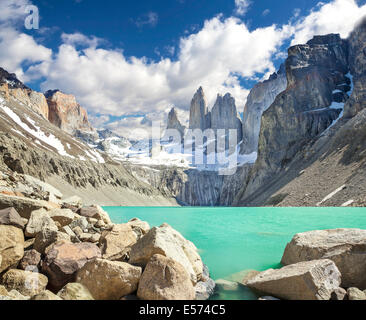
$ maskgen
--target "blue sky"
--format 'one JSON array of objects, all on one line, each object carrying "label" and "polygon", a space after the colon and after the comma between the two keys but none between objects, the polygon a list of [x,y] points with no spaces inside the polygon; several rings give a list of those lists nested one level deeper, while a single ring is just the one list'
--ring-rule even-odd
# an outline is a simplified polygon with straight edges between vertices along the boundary
[{"label": "blue sky", "polygon": [[[88,35],[93,35],[107,40],[110,48],[123,48],[127,56],[135,56],[139,57],[146,56],[153,59],[159,58],[157,51],[161,54],[170,56],[169,47],[178,46],[180,38],[201,29],[205,20],[209,19],[221,13],[227,18],[235,14],[235,0],[122,0],[78,0],[69,0],[55,1],[36,0],[32,2],[39,7],[41,15],[41,26],[59,28],[46,42],[56,49],[60,42],[58,36],[61,32],[68,33],[79,32]],[[277,24],[284,24],[292,17],[295,10],[300,10],[305,14],[317,4],[319,0],[284,0],[280,1],[256,0],[242,19],[247,23],[250,29]],[[149,13],[154,13],[157,20],[149,19]]]},{"label": "blue sky", "polygon": [[[224,94],[228,92],[235,96],[238,111],[242,113],[248,92],[256,82],[266,78],[277,69],[286,57],[287,47],[294,44],[304,43],[317,34],[339,33],[346,38],[357,20],[366,14],[365,0],[329,0],[320,2],[315,0],[280,0],[276,1],[256,0],[102,0],[0,0],[0,66],[14,72],[31,87],[40,91],[57,88],[75,95],[82,106],[88,110],[95,125],[106,126],[123,134],[132,128],[146,125],[151,120],[164,118],[172,105],[177,108],[183,122],[187,120],[190,101],[198,86],[203,86],[209,105],[213,105],[217,93]],[[40,15],[40,30],[26,30],[24,26],[24,8],[28,5],[37,5]]]}]

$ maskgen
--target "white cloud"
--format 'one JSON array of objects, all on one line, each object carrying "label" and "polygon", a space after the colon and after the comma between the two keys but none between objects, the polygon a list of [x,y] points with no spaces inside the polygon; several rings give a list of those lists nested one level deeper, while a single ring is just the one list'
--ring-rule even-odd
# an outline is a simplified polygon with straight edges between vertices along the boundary
[{"label": "white cloud", "polygon": [[0,23],[5,24],[7,24],[18,23],[22,18],[24,23],[24,19],[27,15],[25,11],[26,6],[33,4],[28,0],[1,0],[0,3]]},{"label": "white cloud", "polygon": [[354,28],[356,23],[363,17],[366,15],[366,5],[359,6],[355,0],[335,0],[326,4],[319,3],[316,9],[312,11],[309,15],[303,18],[295,24],[295,37],[292,42],[292,45],[305,43],[315,35],[323,35],[331,33],[340,33],[343,38],[346,38]]},{"label": "white cloud", "polygon": [[191,98],[199,86],[203,86],[211,106],[218,92],[223,93],[230,92],[236,97],[238,109],[242,110],[248,93],[247,89],[241,87],[239,77],[252,77],[257,73],[264,73],[276,71],[270,59],[281,44],[289,35],[289,28],[280,29],[274,26],[249,31],[246,25],[238,19],[216,17],[205,22],[204,27],[197,33],[181,39],[176,62],[166,57],[157,62],[149,61],[145,58],[125,57],[122,51],[105,50],[100,48],[90,47],[84,50],[79,50],[69,42],[61,45],[57,54],[51,63],[47,62],[38,67],[38,71],[48,78],[42,86],[43,89],[58,88],[64,91],[74,93],[80,102],[92,112],[118,116],[132,114],[142,114],[165,111],[174,105],[183,110],[188,110]]},{"label": "white cloud", "polygon": [[84,35],[85,34],[77,33],[69,34],[63,33],[61,36],[62,41],[66,44],[74,46],[80,45],[83,46],[95,48],[96,47],[100,44],[104,42],[103,40],[94,36],[89,37]]},{"label": "white cloud", "polygon": [[0,65],[8,71],[17,74],[18,78],[24,81],[28,81],[31,80],[32,76],[31,72],[25,75],[21,65],[25,62],[30,63],[38,63],[48,61],[50,61],[53,51],[41,45],[37,44],[33,37],[23,33],[21,33],[10,27],[4,27],[0,25]]},{"label": "white cloud", "polygon": [[[177,107],[186,121],[191,98],[199,86],[203,86],[211,107],[218,93],[230,92],[236,99],[238,111],[242,112],[249,91],[239,82],[243,78],[254,79],[275,71],[272,60],[283,56],[281,45],[295,35],[293,43],[304,43],[315,35],[338,32],[345,38],[360,17],[366,14],[366,5],[360,6],[353,0],[335,0],[327,4],[320,4],[306,17],[293,19],[285,26],[271,26],[249,30],[246,24],[239,19],[233,17],[225,18],[218,16],[206,21],[201,29],[180,39],[175,55],[176,59],[161,57],[157,62],[146,58],[127,57],[122,50],[108,50],[99,47],[101,39],[77,33],[62,35],[62,43],[55,53],[39,44],[30,36],[22,33],[8,25],[0,29],[0,65],[12,72],[17,72],[24,80],[45,77],[42,90],[57,88],[76,95],[78,101],[92,113],[105,115],[98,124],[109,120],[108,115],[118,116],[151,114],[163,117],[173,105]],[[128,118],[109,125],[118,128],[120,134],[123,127],[146,127],[147,119],[141,123],[142,117]],[[19,9],[13,8],[0,13],[0,23],[13,9],[21,16]],[[238,1],[237,9],[244,13],[244,8],[248,8],[248,1]],[[22,70],[24,60],[32,64],[28,70]],[[147,16],[146,21],[155,21]],[[17,1],[29,4],[26,0]],[[9,3],[14,1],[3,0]]]},{"label": "white cloud", "polygon": [[247,12],[249,8],[250,4],[251,6],[251,1],[249,0],[235,0],[235,7],[236,5],[235,13],[240,16],[244,16]]}]

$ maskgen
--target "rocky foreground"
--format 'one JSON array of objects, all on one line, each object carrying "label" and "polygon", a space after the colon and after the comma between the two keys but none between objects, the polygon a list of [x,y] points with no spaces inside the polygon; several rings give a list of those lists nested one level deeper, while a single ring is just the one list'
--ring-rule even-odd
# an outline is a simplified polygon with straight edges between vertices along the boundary
[{"label": "rocky foreground", "polygon": [[215,285],[201,259],[195,246],[171,227],[165,224],[157,228],[150,228],[148,223],[135,219],[123,224],[113,224],[105,211],[99,206],[83,207],[81,199],[77,197],[61,200],[62,194],[54,188],[36,179],[17,175],[6,178],[12,180],[22,180],[24,184],[24,191],[29,190],[27,198],[24,194],[0,194],[0,300],[128,300],[132,299],[153,300],[206,300],[213,294]]},{"label": "rocky foreground", "polygon": [[335,230],[313,231],[296,235],[287,246],[282,259],[283,268],[278,270],[271,269],[245,279],[242,283],[260,295],[269,295],[261,300],[273,300],[277,299],[292,300],[366,300],[366,230],[352,229],[337,229]]}]

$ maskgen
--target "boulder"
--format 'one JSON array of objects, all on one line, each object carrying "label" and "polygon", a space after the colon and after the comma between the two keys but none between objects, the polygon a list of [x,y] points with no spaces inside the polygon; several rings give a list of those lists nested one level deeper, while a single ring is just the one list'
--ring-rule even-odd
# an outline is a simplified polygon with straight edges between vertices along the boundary
[{"label": "boulder", "polygon": [[224,279],[220,279],[216,281],[216,285],[217,289],[221,291],[234,291],[238,290],[239,286],[240,285],[236,282],[230,281]]},{"label": "boulder", "polygon": [[80,228],[82,232],[88,232],[89,228],[89,223],[85,217],[81,217],[79,218],[78,218],[71,223],[70,223],[69,227],[73,230],[78,227]]},{"label": "boulder", "polygon": [[101,236],[101,235],[97,233],[91,234],[93,233],[82,233],[79,238],[81,242],[99,243]]},{"label": "boulder", "polygon": [[26,237],[30,238],[34,238],[40,232],[45,229],[56,231],[58,231],[58,229],[54,221],[52,220],[44,209],[39,210],[33,211],[26,227],[25,232]]},{"label": "boulder", "polygon": [[341,288],[336,288],[338,289],[334,290],[331,296],[331,300],[335,300],[340,301],[345,300],[345,299],[347,295],[347,291],[345,289]]},{"label": "boulder", "polygon": [[81,208],[78,212],[81,216],[88,218],[93,218],[98,220],[102,220],[104,223],[109,224],[111,223],[110,217],[109,216],[100,206],[94,205],[93,206]]},{"label": "boulder", "polygon": [[89,243],[81,243],[75,244],[66,241],[62,241],[54,244],[47,249],[45,258],[42,265],[43,272],[49,277],[50,287],[57,291],[63,287],[69,282],[73,282],[75,279],[76,272],[82,268],[88,261],[101,257],[100,249],[96,245]]},{"label": "boulder", "polygon": [[82,202],[83,202],[81,198],[77,196],[73,196],[66,199],[62,200],[63,206],[64,207],[70,206],[80,208],[82,206]]},{"label": "boulder", "polygon": [[351,287],[356,287],[363,290],[366,289],[366,274],[365,270],[366,260],[366,230],[354,229],[337,229],[333,230],[315,231],[297,234],[287,246],[282,261],[282,265],[288,265],[303,261],[307,261],[321,259],[330,259],[335,263],[342,275],[342,287],[348,288]]},{"label": "boulder", "polygon": [[147,265],[141,278],[140,281],[137,294],[138,298],[142,300],[195,300],[195,290],[192,284],[190,275],[180,263],[170,258],[158,254],[153,256]]},{"label": "boulder", "polygon": [[22,258],[24,254],[24,238],[23,231],[17,227],[5,225],[0,225],[0,256],[3,258],[1,259],[0,272],[1,273],[6,270],[10,267],[17,265]]},{"label": "boulder", "polygon": [[31,300],[44,301],[58,301],[62,300],[61,298],[50,291],[49,290],[45,290],[37,295],[32,297]]},{"label": "boulder", "polygon": [[3,285],[0,285],[0,296],[7,296],[8,295],[8,291],[6,289]]},{"label": "boulder", "polygon": [[242,285],[246,286],[248,282],[249,281],[259,274],[261,272],[254,270],[248,270],[244,272],[242,279],[240,282]]},{"label": "boulder", "polygon": [[203,264],[197,249],[193,243],[187,240],[178,232],[169,225],[165,224],[158,228],[153,228],[133,246],[132,245],[130,256],[130,263],[142,266],[146,266],[153,255],[160,254],[179,262],[186,270],[190,274],[193,284],[195,284],[201,279],[203,271]]},{"label": "boulder", "polygon": [[136,234],[138,238],[139,239],[148,233],[150,229],[150,225],[147,222],[139,220],[140,219],[135,218],[131,220],[126,224],[130,225]]},{"label": "boulder", "polygon": [[34,242],[33,247],[34,249],[42,254],[44,254],[46,250],[51,244],[62,241],[71,241],[70,237],[66,234],[61,232],[48,229],[45,229],[40,232],[37,235]]},{"label": "boulder", "polygon": [[0,210],[12,207],[19,213],[22,218],[29,219],[32,212],[36,210],[45,209],[50,210],[54,208],[51,204],[46,201],[40,200],[35,200],[27,198],[22,197],[10,196],[0,194]]},{"label": "boulder", "polygon": [[72,210],[66,209],[55,209],[48,212],[49,217],[54,221],[59,223],[61,226],[62,227],[69,225],[75,218],[75,214]]},{"label": "boulder", "polygon": [[20,270],[13,269],[6,272],[3,276],[2,282],[8,291],[13,290],[17,291],[23,295],[28,296],[34,296],[44,291],[47,285],[48,281],[47,277],[39,273],[32,272]]},{"label": "boulder", "polygon": [[80,242],[80,241],[73,230],[68,226],[64,226],[66,227],[61,228],[60,232],[64,233],[70,237],[71,241],[76,243]]},{"label": "boulder", "polygon": [[362,291],[357,288],[349,288],[347,291],[348,300],[366,300],[366,296],[365,292]]},{"label": "boulder", "polygon": [[195,292],[196,300],[204,301],[209,299],[215,292],[216,285],[215,281],[209,278],[205,281],[202,281],[198,282],[194,289],[195,289]]},{"label": "boulder", "polygon": [[1,210],[0,211],[0,225],[9,225],[17,227],[23,230],[25,225],[24,222],[18,213],[14,208],[9,208]]},{"label": "boulder", "polygon": [[112,231],[104,231],[99,241],[103,256],[103,259],[112,260],[112,261],[121,260],[128,256],[132,246],[137,243],[137,237],[131,226],[127,224],[123,224],[119,225],[114,225]]},{"label": "boulder", "polygon": [[20,261],[19,268],[23,270],[31,271],[33,270],[37,270],[41,261],[41,254],[37,251],[33,249],[34,250],[25,251],[22,260]]},{"label": "boulder", "polygon": [[271,269],[261,273],[252,279],[248,281],[247,286],[257,292],[287,300],[330,300],[333,291],[340,287],[341,279],[341,275],[335,264],[330,260],[314,260],[316,261],[302,262],[284,267],[278,270]]},{"label": "boulder", "polygon": [[24,243],[24,250],[32,249],[35,241],[35,238],[33,238],[26,240]]},{"label": "boulder", "polygon": [[136,267],[122,262],[111,261],[100,259],[96,259],[85,264],[85,265],[77,274],[76,281],[88,288],[92,295],[97,300],[118,300],[125,296],[129,295],[136,291],[138,286],[142,271],[140,267]]},{"label": "boulder", "polygon": [[8,299],[5,300],[23,301],[25,301],[30,300],[30,296],[24,295],[19,292],[16,290],[11,290],[8,294]]},{"label": "boulder", "polygon": [[79,283],[68,283],[58,294],[58,296],[64,300],[72,301],[75,300],[79,300],[83,301],[90,300],[94,300],[93,296],[91,294],[87,288],[83,285]]}]

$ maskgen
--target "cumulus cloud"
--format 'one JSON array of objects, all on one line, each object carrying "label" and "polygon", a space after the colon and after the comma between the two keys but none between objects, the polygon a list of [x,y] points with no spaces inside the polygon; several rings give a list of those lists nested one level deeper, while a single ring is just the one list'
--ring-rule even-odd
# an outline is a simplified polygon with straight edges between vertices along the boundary
[{"label": "cumulus cloud", "polygon": [[305,43],[315,35],[323,35],[331,33],[339,33],[344,38],[346,38],[354,28],[356,23],[363,17],[366,15],[366,5],[359,6],[355,0],[336,0],[326,4],[322,3],[318,4],[317,8],[313,9],[309,15],[299,20],[295,25],[295,30],[294,31],[295,37],[292,42],[292,45]]},{"label": "cumulus cloud", "polygon": [[79,46],[77,45],[95,48],[96,47],[104,42],[103,40],[97,37],[93,36],[89,37],[83,34],[77,32],[77,33],[70,34],[62,33],[61,38],[63,42],[63,43],[74,46]]},{"label": "cumulus cloud", "polygon": [[25,74],[22,67],[23,62],[32,64],[37,63],[43,63],[46,61],[50,61],[53,51],[41,45],[37,44],[33,37],[23,33],[21,33],[10,27],[0,27],[0,58],[1,66],[10,72],[17,74],[18,78],[25,82],[31,80],[32,76],[31,72]]},{"label": "cumulus cloud", "polygon": [[275,71],[271,58],[281,44],[289,35],[289,28],[279,28],[272,26],[250,31],[244,23],[235,18],[224,19],[219,16],[205,22],[204,26],[199,32],[181,39],[177,59],[163,58],[158,62],[150,61],[145,58],[127,57],[120,51],[91,47],[81,50],[77,49],[70,41],[61,45],[54,59],[38,66],[39,74],[43,74],[47,79],[42,85],[42,89],[56,88],[76,94],[82,105],[95,113],[111,114],[116,116],[147,113],[164,111],[173,105],[183,110],[188,110],[191,98],[199,86],[203,86],[211,106],[217,94],[229,92],[233,94],[236,99],[239,110],[243,108],[248,91],[240,85],[240,77],[252,77],[258,73],[265,73]]},{"label": "cumulus cloud", "polygon": [[[355,0],[335,0],[326,4],[320,4],[305,17],[295,16],[288,24],[281,26],[274,25],[250,30],[244,22],[234,17],[225,18],[220,15],[206,21],[201,29],[182,37],[175,51],[175,58],[161,57],[155,61],[144,57],[140,58],[126,56],[122,50],[108,50],[101,47],[101,39],[77,33],[61,35],[62,42],[56,53],[37,43],[32,37],[17,31],[14,27],[6,26],[0,29],[0,64],[12,72],[17,72],[23,80],[31,80],[38,77],[46,79],[42,84],[42,90],[57,88],[75,95],[80,103],[92,113],[106,115],[99,120],[93,119],[98,127],[104,122],[110,122],[109,115],[123,118],[108,125],[121,132],[122,128],[146,127],[150,120],[145,115],[164,117],[174,104],[186,122],[191,98],[199,86],[203,87],[211,107],[217,94],[229,92],[235,97],[238,111],[242,111],[250,88],[244,88],[240,80],[263,78],[276,70],[272,60],[285,57],[282,46],[289,43],[293,37],[292,44],[305,42],[317,34],[325,34],[338,31],[344,38],[348,35],[357,20],[366,14],[366,5],[360,7]],[[249,2],[236,0],[238,14],[243,15],[248,8]],[[0,11],[0,22],[5,20],[6,14]],[[14,7],[3,12],[16,11],[21,16],[20,11]],[[143,21],[158,21],[147,15]],[[28,62],[32,65],[23,71],[24,62]],[[17,3],[29,4],[28,0],[16,0]],[[4,0],[11,4],[16,1]],[[295,15],[301,15],[298,10]]]},{"label": "cumulus cloud", "polygon": [[29,0],[1,0],[0,3],[0,23],[10,25],[8,24],[19,23],[22,18],[24,23],[24,19],[26,16],[26,10],[25,12],[26,7],[32,4]]}]

